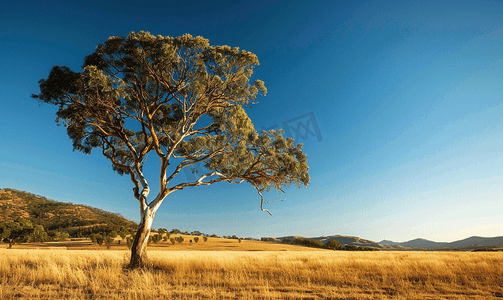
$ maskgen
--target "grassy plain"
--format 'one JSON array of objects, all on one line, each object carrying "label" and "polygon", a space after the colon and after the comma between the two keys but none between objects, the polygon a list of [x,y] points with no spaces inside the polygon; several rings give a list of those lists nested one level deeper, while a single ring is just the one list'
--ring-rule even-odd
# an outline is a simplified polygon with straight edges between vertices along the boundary
[{"label": "grassy plain", "polygon": [[[171,245],[164,243],[149,248],[150,267],[140,270],[127,270],[129,252],[121,246],[113,246],[111,250],[94,250],[92,245],[85,250],[64,250],[40,247],[33,249],[36,245],[16,245],[14,249],[0,248],[0,299],[497,299],[503,296],[503,252],[365,252],[323,251],[294,246],[246,241],[215,239],[210,238],[207,243]],[[78,249],[68,245],[66,249]]]}]

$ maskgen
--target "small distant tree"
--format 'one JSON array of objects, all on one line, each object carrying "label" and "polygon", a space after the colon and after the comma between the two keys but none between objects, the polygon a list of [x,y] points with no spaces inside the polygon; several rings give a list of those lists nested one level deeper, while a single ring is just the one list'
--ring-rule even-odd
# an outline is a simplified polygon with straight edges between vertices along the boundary
[{"label": "small distant tree", "polygon": [[[225,182],[238,184],[246,182],[255,188],[261,199],[260,209],[271,213],[263,207],[263,192],[272,188],[279,191],[291,185],[307,187],[309,181],[307,157],[302,150],[302,144],[295,145],[293,138],[284,138],[281,131],[256,131],[245,109],[256,101],[257,96],[266,94],[266,87],[261,80],[250,82],[254,67],[260,63],[254,53],[227,46],[212,46],[207,39],[186,35],[178,37],[155,36],[143,31],[139,33],[132,32],[126,37],[111,37],[103,44],[98,45],[95,52],[85,58],[81,73],[64,66],[54,66],[46,79],[39,80],[40,94],[32,96],[35,100],[57,106],[57,121],[64,124],[76,150],[89,154],[95,148],[110,161],[114,170],[121,175],[128,175],[133,186],[133,196],[139,203],[141,219],[131,252],[130,267],[140,268],[146,259],[146,249],[155,213],[167,196],[185,188]],[[150,153],[154,153],[159,164],[158,193],[149,198],[151,189],[143,170]],[[201,162],[207,171],[194,180],[176,181],[184,168],[192,168]]]},{"label": "small distant tree", "polygon": [[108,235],[111,239],[115,239],[118,235],[118,234],[117,232],[112,230],[112,231],[109,232]]},{"label": "small distant tree", "polygon": [[182,243],[184,240],[185,239],[181,236],[175,238],[178,243]]},{"label": "small distant tree", "polygon": [[335,240],[331,240],[329,241],[325,244],[325,246],[326,248],[334,250],[340,250],[342,246],[341,243]]},{"label": "small distant tree", "polygon": [[8,220],[0,223],[0,236],[2,241],[7,240],[9,244],[9,249],[17,242],[22,242],[26,240],[30,234],[32,234],[34,230],[34,226],[30,220],[21,218],[15,220]]},{"label": "small distant tree", "polygon": [[162,238],[160,234],[154,234],[156,235],[152,235],[152,242],[156,244],[160,241],[161,241]]},{"label": "small distant tree", "polygon": [[45,242],[49,240],[49,238],[47,232],[45,232],[44,227],[41,225],[35,225],[34,228],[33,232],[28,236],[28,238],[27,242]]},{"label": "small distant tree", "polygon": [[174,245],[176,242],[175,238],[170,238],[170,242]]},{"label": "small distant tree", "polygon": [[68,232],[64,232],[62,233],[61,233],[60,237],[60,241],[65,241],[69,239],[70,237],[69,233]]},{"label": "small distant tree", "polygon": [[118,233],[122,240],[126,240],[125,239],[129,233],[127,230],[122,230]]},{"label": "small distant tree", "polygon": [[96,238],[96,234],[94,233],[92,233],[87,237],[90,238],[93,243],[97,243]]},{"label": "small distant tree", "polygon": [[204,242],[207,242],[208,238],[209,237],[204,236],[203,238]]},{"label": "small distant tree", "polygon": [[238,238],[238,241],[240,244],[242,240],[240,239],[242,238]]},{"label": "small distant tree", "polygon": [[182,232],[178,229],[173,229],[169,232],[172,234],[179,234]]},{"label": "small distant tree", "polygon": [[166,235],[164,236],[163,237],[163,241],[165,242],[169,240],[167,239],[169,239],[167,235]]},{"label": "small distant tree", "polygon": [[102,241],[101,243],[103,242],[103,238],[104,238],[102,234],[100,233],[94,233],[89,236],[90,237],[92,242],[95,243],[102,245],[98,242],[101,240]]},{"label": "small distant tree", "polygon": [[194,242],[197,244],[199,240],[199,237],[194,237]]},{"label": "small distant tree", "polygon": [[70,236],[68,232],[56,232],[54,238],[55,240],[60,241],[66,241]]},{"label": "small distant tree", "polygon": [[110,249],[111,245],[113,241],[112,237],[107,235],[104,239],[105,244],[107,247],[107,249]]}]

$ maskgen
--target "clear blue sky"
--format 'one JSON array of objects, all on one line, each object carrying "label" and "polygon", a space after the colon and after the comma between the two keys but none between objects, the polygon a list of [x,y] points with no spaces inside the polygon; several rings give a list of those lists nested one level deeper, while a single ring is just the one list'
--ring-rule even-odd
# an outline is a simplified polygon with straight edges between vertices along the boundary
[{"label": "clear blue sky", "polygon": [[[236,46],[255,53],[260,61],[253,78],[264,80],[269,93],[248,111],[257,128],[289,128],[288,134],[304,144],[310,168],[311,183],[307,189],[289,189],[286,194],[267,193],[266,201],[281,200],[265,205],[274,215],[259,211],[259,198],[252,186],[225,184],[188,189],[169,195],[156,215],[153,227],[248,237],[296,235],[311,236],[343,234],[379,241],[383,239],[402,241],[420,237],[438,241],[451,241],[472,236],[503,236],[503,1],[157,1],[45,1],[3,0],[0,9],[0,187],[27,191],[60,201],[84,204],[119,213],[139,222],[139,206],[132,194],[132,185],[128,177],[115,174],[110,164],[97,152],[89,156],[74,151],[64,128],[55,125],[55,107],[39,104],[29,96],[39,92],[37,81],[47,77],[52,65],[65,65],[78,72],[85,56],[110,36],[125,36],[131,31],[148,31],[155,35],[177,36],[187,33],[208,38],[212,44]],[[152,186],[156,185],[156,162],[152,161],[148,173]]]}]

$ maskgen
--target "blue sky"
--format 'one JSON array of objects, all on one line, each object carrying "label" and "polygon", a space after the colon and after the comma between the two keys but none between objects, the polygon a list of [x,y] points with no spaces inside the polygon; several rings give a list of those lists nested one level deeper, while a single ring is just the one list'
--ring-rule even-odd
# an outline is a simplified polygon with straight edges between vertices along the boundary
[{"label": "blue sky", "polygon": [[[419,237],[439,241],[451,241],[472,236],[503,236],[503,56],[503,1],[236,1],[86,1],[6,1],[0,3],[0,75],[0,187],[27,191],[60,201],[84,204],[119,213],[139,222],[139,208],[128,177],[114,174],[110,163],[97,152],[87,156],[74,151],[64,128],[55,124],[56,108],[38,103],[29,96],[38,92],[38,80],[47,77],[53,65],[65,65],[78,72],[85,56],[110,36],[125,36],[132,31],[148,31],[155,35],[178,36],[187,33],[208,38],[211,44],[236,46],[256,54],[260,61],[253,78],[264,80],[269,93],[247,112],[257,128],[282,128],[304,146],[310,168],[311,183],[307,189],[289,188],[285,194],[269,193],[265,195],[272,216],[259,210],[260,200],[252,186],[224,184],[186,189],[168,196],[156,215],[153,227],[248,237],[296,235],[315,236],[340,234],[357,236],[377,241],[384,239],[403,241]],[[158,167],[153,159],[146,168],[153,187]]]}]

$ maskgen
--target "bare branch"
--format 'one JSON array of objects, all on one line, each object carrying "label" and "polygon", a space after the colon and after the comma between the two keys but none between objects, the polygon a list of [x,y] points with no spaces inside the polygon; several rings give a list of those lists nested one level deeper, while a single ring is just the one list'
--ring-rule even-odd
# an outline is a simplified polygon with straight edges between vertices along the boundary
[{"label": "bare branch", "polygon": [[254,186],[256,189],[261,198],[261,203],[260,208],[262,211],[266,211],[267,212],[272,216],[272,213],[268,210],[263,208],[263,205],[264,201],[263,196],[260,190],[257,185],[254,185]]}]

